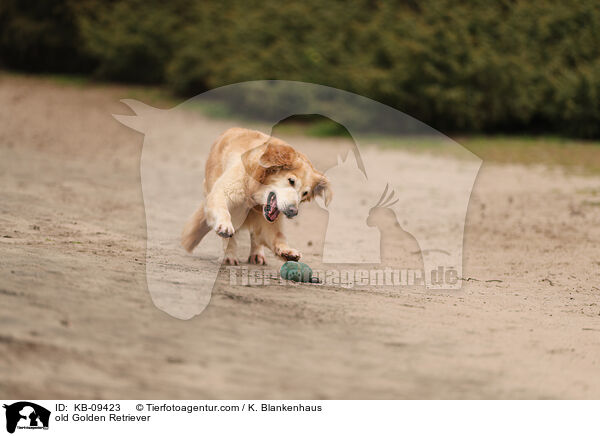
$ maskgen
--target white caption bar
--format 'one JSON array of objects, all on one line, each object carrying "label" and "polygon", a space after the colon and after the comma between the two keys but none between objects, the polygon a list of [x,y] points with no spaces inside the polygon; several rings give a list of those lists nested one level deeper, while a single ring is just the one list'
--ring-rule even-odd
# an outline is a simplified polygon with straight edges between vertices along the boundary
[{"label": "white caption bar", "polygon": [[33,430],[44,430],[42,435],[98,435],[131,433],[149,435],[180,434],[205,434],[282,435],[335,434],[352,435],[357,434],[460,435],[558,434],[597,434],[597,417],[600,403],[596,401],[332,401],[263,401],[259,400],[231,401],[172,401],[166,400],[98,401],[3,400],[4,412],[0,421],[3,428],[0,434],[13,433],[20,436],[41,435]]}]

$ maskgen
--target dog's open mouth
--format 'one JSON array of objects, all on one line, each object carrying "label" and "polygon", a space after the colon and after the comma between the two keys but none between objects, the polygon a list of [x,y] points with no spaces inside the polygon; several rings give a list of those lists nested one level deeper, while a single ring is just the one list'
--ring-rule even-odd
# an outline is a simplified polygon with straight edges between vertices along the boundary
[{"label": "dog's open mouth", "polygon": [[275,192],[270,192],[268,196],[266,204],[263,207],[263,213],[267,221],[274,222],[278,217],[280,212],[277,206],[277,200]]}]

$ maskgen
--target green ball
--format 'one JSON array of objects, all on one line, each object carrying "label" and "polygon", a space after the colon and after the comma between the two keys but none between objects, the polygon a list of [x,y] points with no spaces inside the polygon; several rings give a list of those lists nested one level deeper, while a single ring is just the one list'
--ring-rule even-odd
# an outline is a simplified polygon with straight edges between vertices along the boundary
[{"label": "green ball", "polygon": [[307,265],[301,262],[291,261],[286,261],[282,266],[280,270],[280,274],[283,279],[289,280],[297,282],[305,282],[309,283],[313,282],[312,269]]}]

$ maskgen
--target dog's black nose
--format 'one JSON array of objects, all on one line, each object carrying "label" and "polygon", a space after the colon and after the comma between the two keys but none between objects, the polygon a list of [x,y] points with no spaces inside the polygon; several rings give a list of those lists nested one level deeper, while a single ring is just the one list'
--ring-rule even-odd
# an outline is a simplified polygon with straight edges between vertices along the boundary
[{"label": "dog's black nose", "polygon": [[295,206],[290,206],[285,209],[284,214],[289,218],[291,218],[297,215],[298,213],[298,208]]}]

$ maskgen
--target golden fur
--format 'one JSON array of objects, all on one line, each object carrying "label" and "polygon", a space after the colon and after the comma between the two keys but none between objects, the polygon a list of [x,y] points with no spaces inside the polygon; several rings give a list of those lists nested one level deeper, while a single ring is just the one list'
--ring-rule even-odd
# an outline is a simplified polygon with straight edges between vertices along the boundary
[{"label": "golden fur", "polygon": [[299,204],[321,195],[326,205],[331,201],[332,193],[327,178],[313,167],[308,158],[283,141],[260,132],[241,128],[232,128],[223,133],[212,147],[206,163],[204,186],[205,201],[195,212],[185,225],[182,236],[182,246],[190,253],[211,229],[224,238],[225,264],[239,264],[235,252],[237,231],[248,228],[251,238],[250,263],[265,264],[264,247],[268,247],[278,256],[286,260],[298,260],[301,256],[300,252],[288,246],[282,228],[283,217],[277,215],[273,223],[267,220],[263,207],[267,203],[271,193],[276,200],[276,209],[289,217],[297,215]]}]

